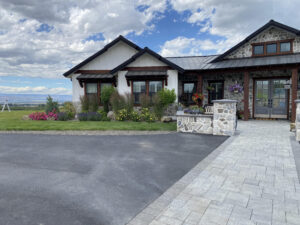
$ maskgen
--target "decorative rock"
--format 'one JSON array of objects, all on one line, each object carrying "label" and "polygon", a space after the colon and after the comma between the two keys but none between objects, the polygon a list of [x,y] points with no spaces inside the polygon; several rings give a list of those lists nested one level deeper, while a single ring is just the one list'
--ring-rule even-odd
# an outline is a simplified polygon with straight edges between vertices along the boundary
[{"label": "decorative rock", "polygon": [[112,120],[115,120],[115,113],[113,111],[109,111],[107,114],[107,117]]},{"label": "decorative rock", "polygon": [[166,122],[164,123],[172,122],[172,117],[167,116],[163,116],[161,119],[161,122]]},{"label": "decorative rock", "polygon": [[22,118],[22,120],[30,120],[29,116],[28,115],[24,115]]}]

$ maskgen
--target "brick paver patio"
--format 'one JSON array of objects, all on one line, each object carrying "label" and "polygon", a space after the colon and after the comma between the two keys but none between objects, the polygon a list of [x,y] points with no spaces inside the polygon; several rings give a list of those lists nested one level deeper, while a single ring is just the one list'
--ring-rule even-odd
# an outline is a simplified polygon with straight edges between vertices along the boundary
[{"label": "brick paver patio", "polygon": [[239,122],[238,130],[239,134],[229,139],[206,159],[198,165],[177,183],[128,224],[132,225],[142,224],[161,225],[272,225],[293,225],[300,224],[300,187],[290,141],[289,123],[284,121],[250,121],[248,122]]}]

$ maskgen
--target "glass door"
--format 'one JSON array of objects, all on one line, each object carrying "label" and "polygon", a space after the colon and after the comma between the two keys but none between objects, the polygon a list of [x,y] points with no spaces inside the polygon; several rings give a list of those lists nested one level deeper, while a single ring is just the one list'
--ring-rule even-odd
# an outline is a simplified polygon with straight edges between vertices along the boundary
[{"label": "glass door", "polygon": [[255,80],[255,106],[254,117],[261,118],[287,118],[288,96],[288,91],[284,87],[287,81],[286,79],[270,79],[266,80]]}]

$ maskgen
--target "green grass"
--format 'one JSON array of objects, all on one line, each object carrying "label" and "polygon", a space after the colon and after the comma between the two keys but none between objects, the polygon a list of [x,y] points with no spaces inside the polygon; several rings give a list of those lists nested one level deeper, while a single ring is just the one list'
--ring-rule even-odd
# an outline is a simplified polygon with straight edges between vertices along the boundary
[{"label": "green grass", "polygon": [[22,120],[23,115],[28,115],[34,111],[24,111],[0,112],[0,130],[5,131],[10,131],[17,130],[21,131],[28,130],[37,130],[41,131],[50,130],[124,130],[157,131],[176,131],[176,123],[163,123],[157,122],[153,123],[141,122],[132,122],[110,121],[54,121],[42,121]]}]

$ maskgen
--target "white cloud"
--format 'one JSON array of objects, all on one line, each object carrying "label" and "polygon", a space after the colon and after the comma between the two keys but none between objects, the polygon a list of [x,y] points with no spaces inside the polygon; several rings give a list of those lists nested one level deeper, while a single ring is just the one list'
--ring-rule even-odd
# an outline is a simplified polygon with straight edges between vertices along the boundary
[{"label": "white cloud", "polygon": [[1,86],[0,87],[0,93],[13,94],[45,94],[64,95],[71,95],[71,90],[67,89],[63,87],[52,88],[48,88],[44,86],[32,87],[28,86],[22,87]]},{"label": "white cloud", "polygon": [[[141,34],[145,31],[153,29],[154,25],[152,21],[159,12],[163,12],[166,8],[166,1],[152,0],[145,3],[140,0],[118,0],[114,1],[98,0],[83,0],[79,1],[71,0],[63,0],[65,1],[53,0],[44,1],[36,0],[0,0],[0,76],[10,76],[10,75],[54,78],[61,77],[62,73],[97,51],[110,41],[115,38],[120,34],[125,35],[129,33]],[[92,36],[101,33],[104,38],[102,41],[83,41]],[[35,31],[43,24],[48,24],[50,28],[50,32],[39,32]],[[136,9],[140,5],[144,5],[145,9],[143,11]]]},{"label": "white cloud", "polygon": [[161,48],[160,54],[167,57],[168,56],[189,56],[202,55],[206,51],[214,51],[218,53],[222,53],[228,45],[232,44],[227,40],[223,40],[214,42],[208,39],[203,40],[199,40],[195,38],[178,37],[172,40],[168,41],[167,40]]}]

